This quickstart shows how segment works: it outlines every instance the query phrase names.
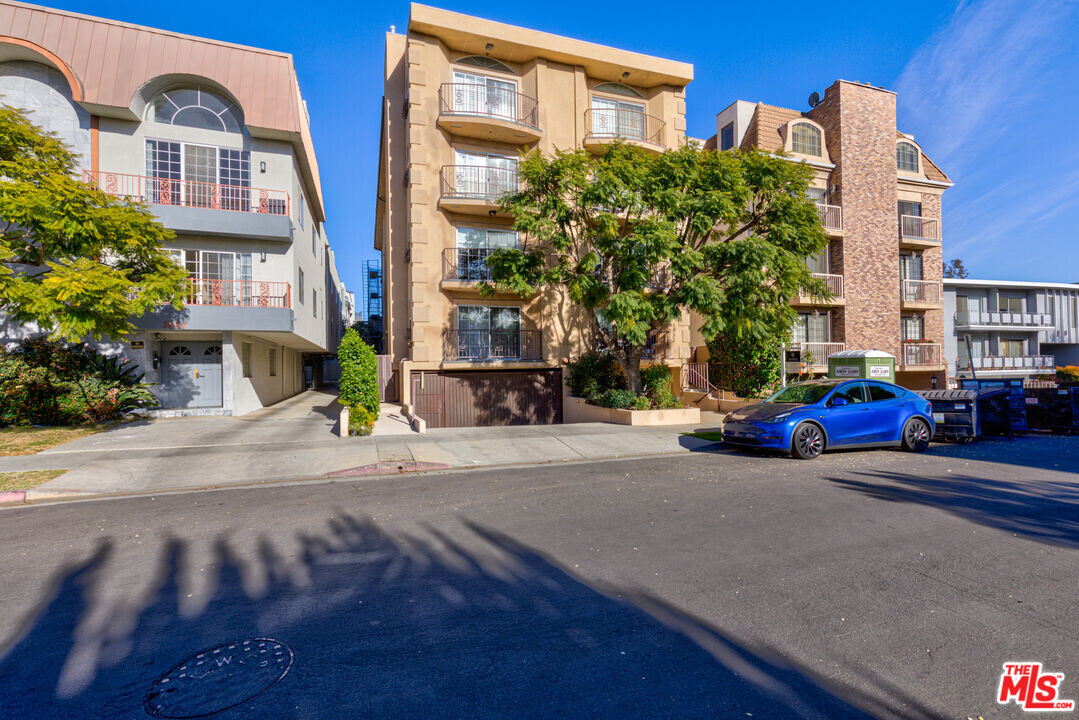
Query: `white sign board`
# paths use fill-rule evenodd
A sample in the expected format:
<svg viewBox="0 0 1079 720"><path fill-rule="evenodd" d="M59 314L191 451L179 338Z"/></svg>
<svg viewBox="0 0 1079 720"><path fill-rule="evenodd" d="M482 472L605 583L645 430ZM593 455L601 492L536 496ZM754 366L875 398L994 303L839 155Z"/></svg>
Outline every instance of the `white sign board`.
<svg viewBox="0 0 1079 720"><path fill-rule="evenodd" d="M869 373L869 377L888 377L891 375L889 366L879 365L873 365L868 367Z"/></svg>
<svg viewBox="0 0 1079 720"><path fill-rule="evenodd" d="M851 377L856 378L861 377L859 366L849 365L838 365L833 367L833 372L836 377Z"/></svg>

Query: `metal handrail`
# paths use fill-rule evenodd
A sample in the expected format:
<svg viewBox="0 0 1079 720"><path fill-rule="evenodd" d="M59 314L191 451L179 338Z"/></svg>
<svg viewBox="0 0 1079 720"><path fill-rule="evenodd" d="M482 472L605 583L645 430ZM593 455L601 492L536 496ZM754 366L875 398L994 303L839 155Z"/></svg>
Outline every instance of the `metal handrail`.
<svg viewBox="0 0 1079 720"><path fill-rule="evenodd" d="M464 115L493 118L525 125L538 129L538 103L537 99L515 91L487 85L459 83L443 83L439 89L440 105L440 115Z"/></svg>
<svg viewBox="0 0 1079 720"><path fill-rule="evenodd" d="M709 370L707 361L702 363L686 363L682 365L682 387L683 391L690 390L702 391L708 394L721 390L711 383L709 377Z"/></svg>
<svg viewBox="0 0 1079 720"><path fill-rule="evenodd" d="M901 361L903 365L937 365L942 364L942 346L938 343L913 343L905 341L901 343L902 350L901 354L902 356Z"/></svg>
<svg viewBox="0 0 1079 720"><path fill-rule="evenodd" d="M597 138L616 138L640 141L656 145L662 146L661 136L666 123L659 118L636 110L616 108L592 108L585 111L586 136Z"/></svg>
<svg viewBox="0 0 1079 720"><path fill-rule="evenodd" d="M516 168L502 168L486 166L460 165L447 165L442 167L441 176L441 197L456 197L497 200L506 195L518 191L519 187L518 172Z"/></svg>
<svg viewBox="0 0 1079 720"><path fill-rule="evenodd" d="M937 281L902 279L902 301L909 302L941 303L941 283Z"/></svg>
<svg viewBox="0 0 1079 720"><path fill-rule="evenodd" d="M285 281L228 280L190 277L186 281L184 300L185 305L206 306L283 308L291 307L290 283Z"/></svg>
<svg viewBox="0 0 1079 720"><path fill-rule="evenodd" d="M843 298L844 294L843 275L835 274L817 273L815 272L810 274L816 278L822 280L825 284L830 294L834 298Z"/></svg>
<svg viewBox="0 0 1079 720"><path fill-rule="evenodd" d="M129 198L148 203L286 216L290 215L290 198L286 191L262 189L245 186L146 176L123 173L83 170L83 181L111 195Z"/></svg>
<svg viewBox="0 0 1079 720"><path fill-rule="evenodd" d="M444 360L449 361L474 360L542 360L542 336L540 330L498 330L446 329L444 341Z"/></svg>
<svg viewBox="0 0 1079 720"><path fill-rule="evenodd" d="M979 312L977 313L963 312L955 312L954 319L956 325L1003 326L1034 327L1053 327L1052 314L1044 313Z"/></svg>
<svg viewBox="0 0 1079 720"><path fill-rule="evenodd" d="M821 219L821 223L824 228L829 229L842 230L842 207L835 205L830 205L819 203L817 205Z"/></svg>
<svg viewBox="0 0 1079 720"><path fill-rule="evenodd" d="M904 215L900 215L900 238L918 239L934 241L940 241L939 224L937 219L918 216Z"/></svg>
<svg viewBox="0 0 1079 720"><path fill-rule="evenodd" d="M839 342L816 342L801 341L791 343L788 347L791 349L798 349L803 359L807 353L813 357L813 366L827 365L827 358L831 355L845 350L845 343Z"/></svg>

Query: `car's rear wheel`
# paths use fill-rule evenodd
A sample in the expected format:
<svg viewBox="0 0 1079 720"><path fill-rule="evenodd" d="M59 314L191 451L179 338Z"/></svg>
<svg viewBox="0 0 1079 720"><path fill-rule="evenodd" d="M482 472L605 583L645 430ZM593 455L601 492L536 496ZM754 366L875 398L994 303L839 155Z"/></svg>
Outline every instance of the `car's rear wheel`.
<svg viewBox="0 0 1079 720"><path fill-rule="evenodd" d="M820 427L812 423L806 422L797 426L792 434L791 455L800 459L812 459L817 457L822 453L825 443L824 435Z"/></svg>
<svg viewBox="0 0 1079 720"><path fill-rule="evenodd" d="M920 452L924 451L928 448L931 438L928 424L923 420L919 418L913 418L908 422L903 431L902 444L903 449L914 452Z"/></svg>

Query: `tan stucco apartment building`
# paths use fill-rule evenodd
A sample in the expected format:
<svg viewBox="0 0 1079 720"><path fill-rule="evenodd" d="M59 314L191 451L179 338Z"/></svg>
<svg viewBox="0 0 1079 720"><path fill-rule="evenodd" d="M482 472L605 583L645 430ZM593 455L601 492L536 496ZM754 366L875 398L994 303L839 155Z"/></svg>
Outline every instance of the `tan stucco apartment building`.
<svg viewBox="0 0 1079 720"><path fill-rule="evenodd" d="M525 300L512 295L481 298L477 288L488 272L483 260L492 249L528 242L512 230L512 221L499 210L499 197L517 187L516 163L522 149L556 150L585 147L599 152L618 138L658 152L685 143L685 86L693 79L690 65L413 4L406 33L386 35L385 85L378 173L375 246L382 253L384 272L384 333L404 400L433 427L561 421L562 362L594 346L585 319L573 313L559 293L547 290ZM671 325L651 353L654 360L677 368L689 358L689 318Z"/></svg>
<svg viewBox="0 0 1079 720"><path fill-rule="evenodd" d="M347 312L342 312L344 291L324 229L325 211L306 110L291 55L4 0L0 0L0 94L3 102L28 110L32 121L55 133L79 155L81 177L110 193L147 202L160 221L177 234L167 247L190 273L183 311L167 309L133 320L138 330L116 350L141 365L166 411L179 414L244 414L302 391L305 361L319 375L323 356L336 350ZM35 329L13 326L0 319L0 334L11 340Z"/></svg>
<svg viewBox="0 0 1079 720"><path fill-rule="evenodd" d="M752 146L767 151L786 151L793 161L808 163L815 171L810 194L819 204L823 225L831 239L828 251L809 259L811 269L825 280L833 296L830 300L808 297L797 300L800 321L794 327L791 370L806 366L818 372L825 371L827 355L842 350L881 350L896 356L897 382L909 388L929 388L935 375L940 387L945 387L944 328L942 309L942 194L952 183L924 152L914 138L897 130L895 93L870 85L840 80L810 100L815 104L807 112L738 100L717 115L717 134L705 145L720 150Z"/></svg>

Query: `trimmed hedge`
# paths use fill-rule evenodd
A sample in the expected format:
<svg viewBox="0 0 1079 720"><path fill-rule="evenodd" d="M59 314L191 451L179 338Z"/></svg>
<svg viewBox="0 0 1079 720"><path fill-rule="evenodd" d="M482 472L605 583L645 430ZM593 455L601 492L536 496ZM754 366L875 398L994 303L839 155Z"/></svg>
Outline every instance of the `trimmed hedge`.
<svg viewBox="0 0 1079 720"><path fill-rule="evenodd" d="M355 329L349 329L345 333L340 343L337 354L340 368L339 393L341 403L350 407L362 407L377 420L380 408L377 359L373 349L363 341Z"/></svg>

